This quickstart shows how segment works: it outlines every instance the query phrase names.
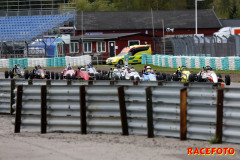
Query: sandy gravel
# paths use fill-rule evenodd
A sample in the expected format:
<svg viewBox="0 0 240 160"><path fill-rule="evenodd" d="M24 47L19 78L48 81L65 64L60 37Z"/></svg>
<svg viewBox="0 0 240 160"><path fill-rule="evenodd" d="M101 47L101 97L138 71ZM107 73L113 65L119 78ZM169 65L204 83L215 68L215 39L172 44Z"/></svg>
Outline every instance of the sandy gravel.
<svg viewBox="0 0 240 160"><path fill-rule="evenodd" d="M0 160L184 160L191 159L196 160L200 159L215 160L224 160L228 159L233 160L239 159L240 145L238 144L230 144L226 143L222 144L211 144L205 141L198 141L194 140L180 141L179 139L171 138L157 137L149 139L144 136L132 136L134 135L127 136L103 134L93 134L83 135L76 133L53 133L41 134L38 132L27 131L25 130L17 134L13 132L14 127L11 123L11 117L8 115L0 115ZM235 149L236 153L234 156L228 156L223 155L221 156L187 156L187 150L190 147L194 148L196 147L200 148L205 147L217 148L221 147L222 148L226 147Z"/></svg>

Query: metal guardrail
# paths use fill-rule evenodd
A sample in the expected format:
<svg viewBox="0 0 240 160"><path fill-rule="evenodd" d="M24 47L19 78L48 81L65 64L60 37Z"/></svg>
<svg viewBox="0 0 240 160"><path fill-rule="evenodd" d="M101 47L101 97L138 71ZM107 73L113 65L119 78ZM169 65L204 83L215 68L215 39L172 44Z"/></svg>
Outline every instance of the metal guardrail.
<svg viewBox="0 0 240 160"><path fill-rule="evenodd" d="M201 88L197 87L189 87L187 90L187 121L188 119L187 126L187 130L188 134L187 137L193 139L207 140L214 139L216 130L215 131L216 121L216 107L217 101L216 97L217 97L216 91L217 93L217 88L211 87L205 87Z"/></svg>
<svg viewBox="0 0 240 160"><path fill-rule="evenodd" d="M223 109L223 129L222 127L223 133L223 141L228 142L236 143L240 143L240 122L239 124L240 116L240 105L239 101L240 93L240 89L234 88L225 88L224 90Z"/></svg>
<svg viewBox="0 0 240 160"><path fill-rule="evenodd" d="M15 124L15 132L20 132L20 129L26 129L41 130L42 133L54 131L81 132L84 134L93 132L98 133L114 133L126 135L133 134L148 135L148 137L159 136L165 136L176 137L182 139L194 139L209 140L214 139L218 141L240 143L240 134L239 126L240 110L239 101L240 89L230 88L219 89L218 86L211 83L179 83L155 82L149 87L150 83L126 81L65 81L35 80L31 81L21 80L12 80L10 83L18 88L11 91L8 80L1 80L1 92L7 89L8 104L16 102L13 106L16 111L16 117L13 121ZM14 100L14 92L16 96Z"/></svg>
<svg viewBox="0 0 240 160"><path fill-rule="evenodd" d="M0 113L12 113L11 107L14 102L13 103L13 98L14 96L12 88L15 87L13 82L15 81L7 80L0 80Z"/></svg>
<svg viewBox="0 0 240 160"><path fill-rule="evenodd" d="M32 129L40 131L43 133L54 131L82 132L82 134L93 133L114 133L126 135L133 134L147 135L148 137L161 136L178 137L182 140L187 139L199 139L203 140L220 139L217 141L240 143L239 130L238 131L239 110L237 104L237 96L232 96L236 93L240 94L240 90L229 89L225 89L226 94L223 103L223 89L219 89L212 84L204 85L201 87L196 83L189 83L188 87L182 86L132 86L102 85L95 86L93 85L44 85L42 86L38 85L18 86L16 93L16 116L14 121L16 134L22 129ZM223 109L223 105L227 107Z"/></svg>

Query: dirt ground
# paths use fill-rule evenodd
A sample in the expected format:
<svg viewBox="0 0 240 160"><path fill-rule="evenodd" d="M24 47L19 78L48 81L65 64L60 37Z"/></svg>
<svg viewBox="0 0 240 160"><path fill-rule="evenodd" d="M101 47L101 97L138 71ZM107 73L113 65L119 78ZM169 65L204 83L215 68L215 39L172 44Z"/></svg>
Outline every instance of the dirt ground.
<svg viewBox="0 0 240 160"><path fill-rule="evenodd" d="M227 143L221 144L211 144L206 141L189 140L185 141L180 141L179 139L162 137L148 138L144 136L136 136L134 135L126 136L107 134L91 134L83 135L76 133L53 133L41 134L38 132L27 131L25 130L20 133L14 133L14 127L11 123L11 116L7 115L0 115L0 160L74 160L146 160L198 160L202 159L211 160L234 160L239 159L240 153L240 144L231 144ZM234 148L236 153L233 155L223 155L199 156L187 155L187 149L190 148L197 148Z"/></svg>

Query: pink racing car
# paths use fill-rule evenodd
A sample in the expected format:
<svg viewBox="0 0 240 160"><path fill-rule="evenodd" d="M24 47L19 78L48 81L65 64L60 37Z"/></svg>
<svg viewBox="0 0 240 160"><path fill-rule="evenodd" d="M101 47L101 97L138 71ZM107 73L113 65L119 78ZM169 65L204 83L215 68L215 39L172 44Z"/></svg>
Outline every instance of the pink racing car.
<svg viewBox="0 0 240 160"><path fill-rule="evenodd" d="M66 67L65 68L60 74L60 78L61 80L64 79L76 79L76 71L72 69L72 68L70 65Z"/></svg>

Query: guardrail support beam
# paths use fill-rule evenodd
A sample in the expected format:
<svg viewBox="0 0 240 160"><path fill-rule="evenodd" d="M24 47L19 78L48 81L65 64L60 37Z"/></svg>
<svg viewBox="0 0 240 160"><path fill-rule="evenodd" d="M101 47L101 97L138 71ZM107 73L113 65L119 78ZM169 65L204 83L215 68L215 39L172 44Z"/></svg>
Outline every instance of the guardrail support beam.
<svg viewBox="0 0 240 160"><path fill-rule="evenodd" d="M180 94L180 140L186 140L187 138L187 88L183 88L185 89L181 89Z"/></svg>
<svg viewBox="0 0 240 160"><path fill-rule="evenodd" d="M80 86L80 112L81 128L81 134L87 134L87 129L86 114L86 95L85 86Z"/></svg>
<svg viewBox="0 0 240 160"><path fill-rule="evenodd" d="M17 93L16 108L15 123L15 128L14 133L20 133L21 120L22 104L23 87L23 86L21 85L17 87Z"/></svg>
<svg viewBox="0 0 240 160"><path fill-rule="evenodd" d="M147 119L147 130L148 138L153 138L154 136L154 131L153 120L153 116L152 101L152 92L151 87L147 87L145 91L146 91L146 103Z"/></svg>
<svg viewBox="0 0 240 160"><path fill-rule="evenodd" d="M119 101L120 113L121 118L122 130L122 135L129 135L128 129L127 114L126 106L125 102L125 98L124 87L122 86L118 88L118 97Z"/></svg>
<svg viewBox="0 0 240 160"><path fill-rule="evenodd" d="M11 88L10 95L11 99L10 100L10 115L12 115L14 111L12 105L13 107L14 102L15 104L14 99L15 95L14 94L15 85L15 81L13 78L11 81Z"/></svg>
<svg viewBox="0 0 240 160"><path fill-rule="evenodd" d="M42 86L41 87L41 134L43 134L47 132L47 89L46 85Z"/></svg>
<svg viewBox="0 0 240 160"><path fill-rule="evenodd" d="M223 106L224 90L222 89L218 89L217 92L217 98L216 113L216 128L215 139L218 143L222 143L222 136L223 120Z"/></svg>

